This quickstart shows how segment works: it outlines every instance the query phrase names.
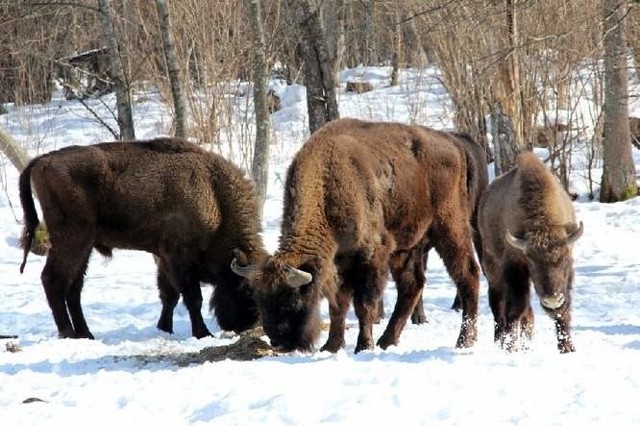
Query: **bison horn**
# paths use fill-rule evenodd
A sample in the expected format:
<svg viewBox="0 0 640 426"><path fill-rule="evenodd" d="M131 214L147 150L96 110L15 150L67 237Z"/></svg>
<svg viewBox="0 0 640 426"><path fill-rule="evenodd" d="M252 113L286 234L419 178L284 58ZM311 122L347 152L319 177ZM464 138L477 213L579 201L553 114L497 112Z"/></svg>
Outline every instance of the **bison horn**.
<svg viewBox="0 0 640 426"><path fill-rule="evenodd" d="M294 288L297 288L310 283L313 279L312 274L289 266L285 280L288 285Z"/></svg>
<svg viewBox="0 0 640 426"><path fill-rule="evenodd" d="M581 236L583 232L583 223L584 222L580 221L578 229L568 236L566 242L570 245L576 242Z"/></svg>
<svg viewBox="0 0 640 426"><path fill-rule="evenodd" d="M238 265L237 262L236 258L234 258L231 263L230 267L233 272L238 275L246 278L250 278L253 273L255 272L256 268L254 265L242 266Z"/></svg>
<svg viewBox="0 0 640 426"><path fill-rule="evenodd" d="M518 238L514 236L509 232L511 231L507 231L506 236L506 240L510 245L519 250L523 251L526 249L527 243L526 239Z"/></svg>

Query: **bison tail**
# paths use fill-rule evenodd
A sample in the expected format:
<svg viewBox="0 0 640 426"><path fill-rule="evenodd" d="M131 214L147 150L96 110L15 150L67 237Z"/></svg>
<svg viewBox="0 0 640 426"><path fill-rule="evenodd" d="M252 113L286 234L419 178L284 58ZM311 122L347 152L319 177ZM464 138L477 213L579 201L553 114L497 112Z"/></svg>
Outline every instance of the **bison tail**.
<svg viewBox="0 0 640 426"><path fill-rule="evenodd" d="M39 221L38 215L36 210L31 187L31 171L36 161L31 161L21 173L19 179L19 194L24 216L24 231L22 237L22 245L24 249L24 254L23 261L20 267L20 273L22 273L26 264L28 254L31 248L32 244Z"/></svg>

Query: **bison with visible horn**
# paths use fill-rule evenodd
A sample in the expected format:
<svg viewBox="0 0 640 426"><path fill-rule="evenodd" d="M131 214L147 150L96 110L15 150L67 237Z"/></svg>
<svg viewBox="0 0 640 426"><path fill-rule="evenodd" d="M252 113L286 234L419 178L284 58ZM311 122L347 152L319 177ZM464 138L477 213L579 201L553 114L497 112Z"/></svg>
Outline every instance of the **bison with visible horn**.
<svg viewBox="0 0 640 426"><path fill-rule="evenodd" d="M525 152L519 155L517 166L491 183L481 198L478 217L483 250L482 265L489 284L489 301L495 322L495 341L510 351L531 339L534 326L534 317L530 301L530 281L533 286L543 308L555 322L558 350L563 353L575 351L571 336L571 295L574 273L573 269L572 246L583 232L582 222L577 223L571 199L543 162L533 152Z"/></svg>
<svg viewBox="0 0 640 426"><path fill-rule="evenodd" d="M321 349L335 352L344 346L345 317L352 300L359 323L359 332L355 352L373 348L372 326L376 316L378 302L385 285L390 265L395 279L400 280L403 293L378 344L382 349L397 343L400 333L419 297L424 280L407 269L403 256L420 253L427 234L441 256L458 289L462 304L462 323L456 346L471 347L476 339L479 280L479 268L473 256L467 192L467 154L438 131L396 123L379 123L350 119L341 119L329 123L314 133L295 156L288 169L285 185L283 217L278 251L263 264L252 264L240 252L232 267L236 272L251 279L263 326L273 345L288 350L312 350L321 330L320 301L324 296L329 300L330 322L329 338Z"/></svg>
<svg viewBox="0 0 640 426"><path fill-rule="evenodd" d="M200 281L215 284L212 300L218 325L225 330L241 331L256 325L258 312L247 281L231 271L232 250L240 248L250 262L260 262L266 255L259 232L260 227L253 187L239 168L223 158L180 139L159 138L150 141L101 143L90 146L72 146L35 157L20 175L19 188L25 223L23 271L36 227L39 221L32 193L32 185L37 195L50 238L51 246L40 278L60 336L66 338L94 338L85 321L80 301L85 273L93 247L104 256L111 256L113 248L140 250L154 254L158 261L158 285L162 307L158 328L173 333L173 312L181 293L190 317L193 336L199 338L210 335L201 314L202 300Z"/></svg>

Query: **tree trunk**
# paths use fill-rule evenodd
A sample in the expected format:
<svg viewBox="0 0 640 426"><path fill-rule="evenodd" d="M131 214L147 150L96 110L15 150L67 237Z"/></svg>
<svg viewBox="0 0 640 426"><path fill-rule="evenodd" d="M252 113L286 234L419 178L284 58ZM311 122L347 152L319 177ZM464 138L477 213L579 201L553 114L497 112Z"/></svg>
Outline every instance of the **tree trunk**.
<svg viewBox="0 0 640 426"><path fill-rule="evenodd" d="M310 133L313 133L324 124L339 117L331 59L326 46L326 42L321 24L318 15L318 9L312 9L309 0L289 0L289 4L293 9L296 23L301 36L299 54L304 65L305 84L307 89L307 102L309 117L309 125Z"/></svg>
<svg viewBox="0 0 640 426"><path fill-rule="evenodd" d="M625 0L604 0L604 38L605 96L603 108L604 122L603 157L603 172L601 184L600 201L609 203L626 200L637 195L637 188L630 136L628 100L628 86L625 49L624 24L626 13Z"/></svg>
<svg viewBox="0 0 640 426"><path fill-rule="evenodd" d="M117 120L120 131L120 139L131 140L135 140L135 135L132 114L132 109L129 84L125 77L123 66L121 59L117 40L114 28L110 4L110 0L98 0L101 21L111 65L111 71L114 81L114 88L116 96L117 112Z"/></svg>
<svg viewBox="0 0 640 426"><path fill-rule="evenodd" d="M378 65L379 60L378 60L376 29L375 21L376 19L376 0L367 0L362 2L365 9L363 35L362 39L364 52L362 58L365 65L373 66Z"/></svg>
<svg viewBox="0 0 640 426"><path fill-rule="evenodd" d="M500 104L496 102L491 105L491 122L492 136L494 147L494 164L495 176L498 176L510 170L516 165L518 153L521 151L516 141L516 137L514 129L509 116L504 113Z"/></svg>
<svg viewBox="0 0 640 426"><path fill-rule="evenodd" d="M26 166L30 159L28 154L18 143L4 128L0 127L0 149L11 162L18 171L22 171Z"/></svg>
<svg viewBox="0 0 640 426"><path fill-rule="evenodd" d="M394 34L393 41L392 66L392 69L390 81L390 86L396 86L399 82L399 71L402 60L402 47L403 43L402 38L402 25L400 22L400 11L399 13L400 4L396 4L394 9L395 13L394 15L393 30Z"/></svg>
<svg viewBox="0 0 640 426"><path fill-rule="evenodd" d="M252 176L256 186L256 193L258 201L258 207L260 218L262 218L263 207L266 198L268 182L269 144L269 137L270 117L267 104L266 92L267 74L266 51L264 36L260 12L260 0L246 0L251 28L253 43L253 90L256 121L256 136L252 166Z"/></svg>
<svg viewBox="0 0 640 426"><path fill-rule="evenodd" d="M326 12L327 20L327 44L329 53L331 58L335 84L339 87L340 81L340 74L344 61L344 56L346 49L345 32L346 10L345 0L335 0L327 3L330 9Z"/></svg>
<svg viewBox="0 0 640 426"><path fill-rule="evenodd" d="M172 33L172 28L166 0L156 0L156 7L158 15L159 27L162 39L164 54L174 105L175 135L181 138L187 138L187 102L185 93L183 89L183 80L181 76L175 49Z"/></svg>

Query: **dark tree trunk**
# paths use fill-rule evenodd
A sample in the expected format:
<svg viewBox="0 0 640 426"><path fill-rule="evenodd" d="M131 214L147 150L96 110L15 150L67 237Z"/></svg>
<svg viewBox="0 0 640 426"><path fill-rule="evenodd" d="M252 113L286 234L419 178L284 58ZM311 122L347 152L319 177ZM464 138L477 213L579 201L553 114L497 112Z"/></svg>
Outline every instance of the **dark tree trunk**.
<svg viewBox="0 0 640 426"><path fill-rule="evenodd" d="M111 73L114 80L114 88L116 96L117 112L117 120L120 133L120 139L131 140L135 140L135 134L132 113L132 107L129 83L125 77L123 65L120 55L120 51L114 28L112 12L111 11L110 0L98 0L101 21L109 55L111 64Z"/></svg>
<svg viewBox="0 0 640 426"><path fill-rule="evenodd" d="M172 33L172 28L166 0L156 0L156 5L158 16L160 33L162 37L163 47L167 70L170 83L174 106L175 136L182 138L187 138L187 102L185 93L183 89L183 81L177 59Z"/></svg>
<svg viewBox="0 0 640 426"><path fill-rule="evenodd" d="M266 197L268 182L269 144L269 137L270 117L267 102L266 90L267 76L266 50L260 12L260 0L246 0L252 32L253 46L253 89L256 120L256 136L252 166L252 176L256 186L256 193L258 200L259 214L261 218Z"/></svg>
<svg viewBox="0 0 640 426"><path fill-rule="evenodd" d="M637 195L637 188L630 136L628 100L628 86L625 49L624 21L626 14L625 0L604 0L604 41L605 47L604 61L605 73L604 77L605 95L603 108L604 124L603 155L603 172L601 184L600 201L609 203L626 200Z"/></svg>
<svg viewBox="0 0 640 426"><path fill-rule="evenodd" d="M326 46L326 42L318 14L317 8L313 8L308 0L288 0L289 6L293 9L296 23L301 36L299 54L304 67L305 84L307 89L307 102L309 117L309 125L310 133L313 133L324 124L339 117L332 67L332 62Z"/></svg>

